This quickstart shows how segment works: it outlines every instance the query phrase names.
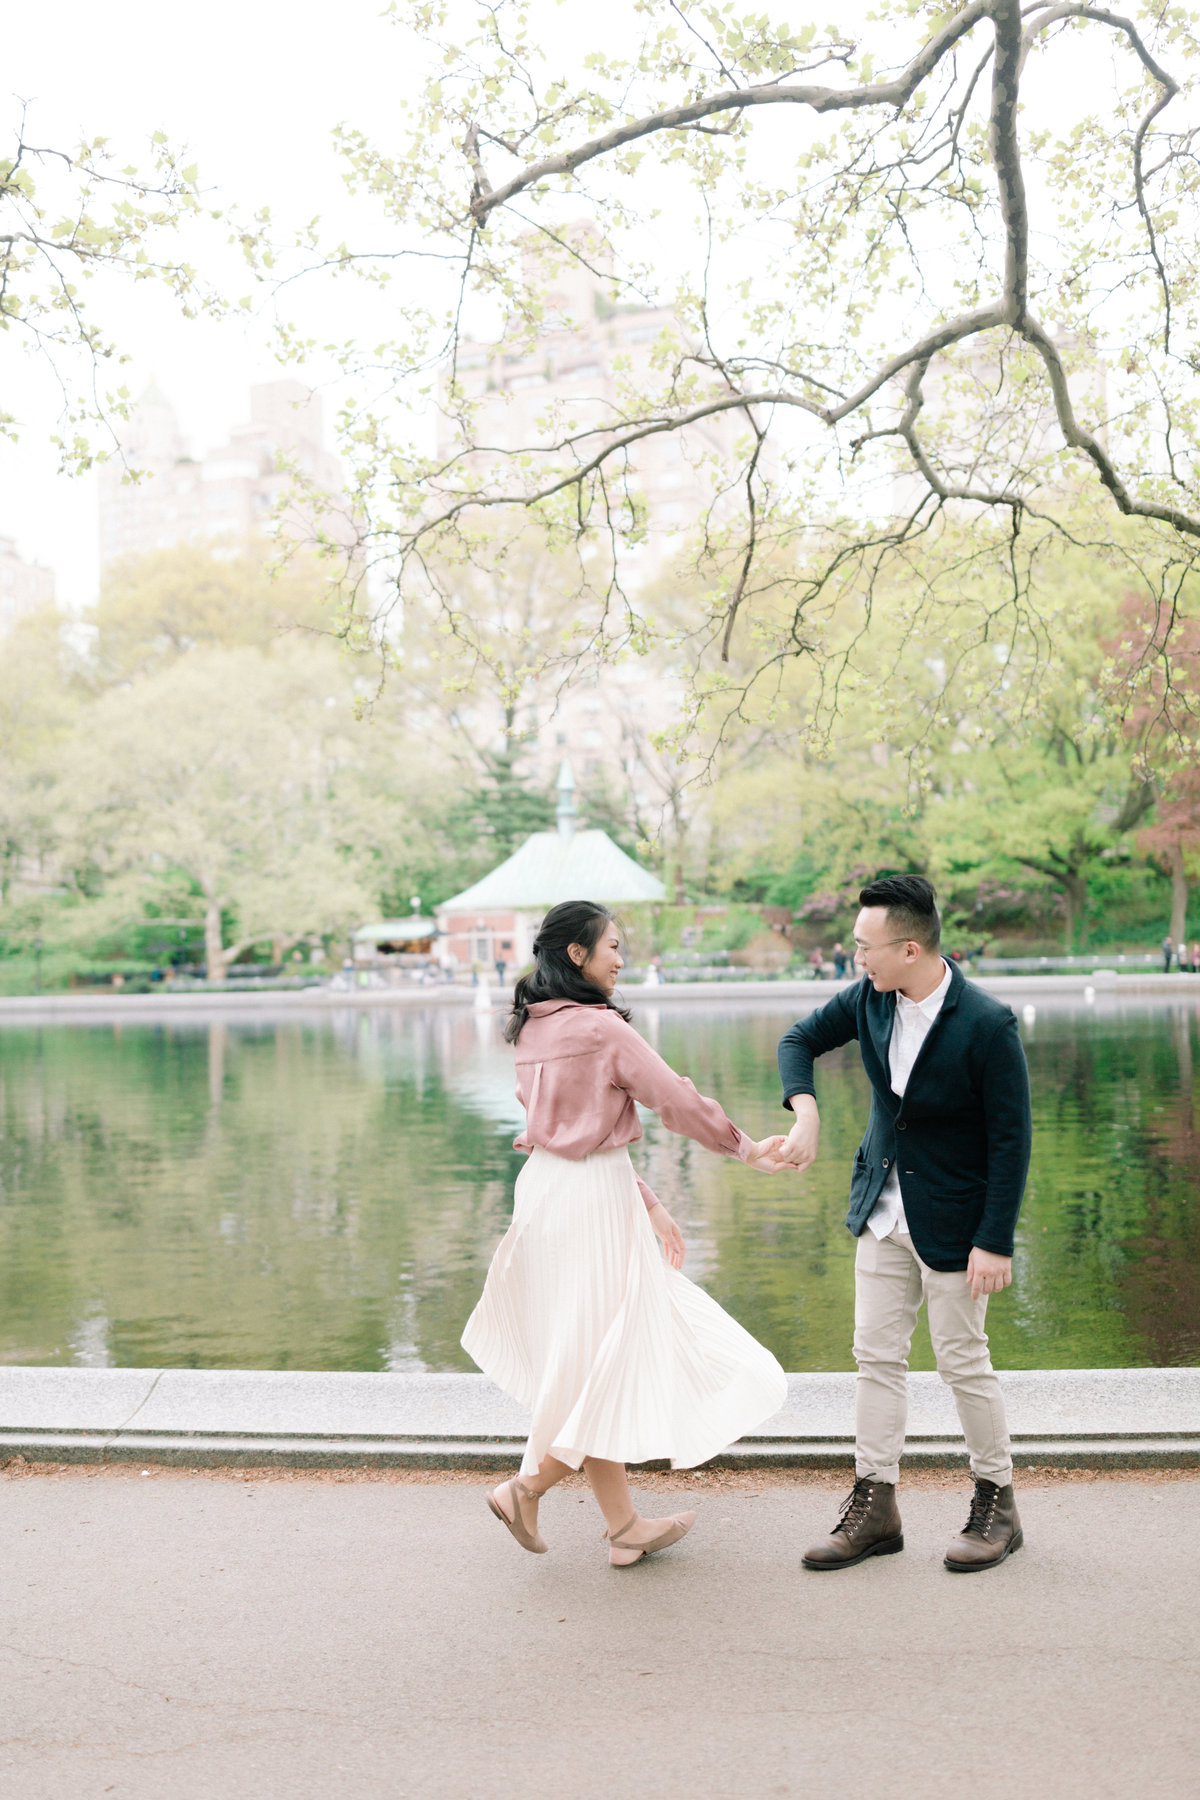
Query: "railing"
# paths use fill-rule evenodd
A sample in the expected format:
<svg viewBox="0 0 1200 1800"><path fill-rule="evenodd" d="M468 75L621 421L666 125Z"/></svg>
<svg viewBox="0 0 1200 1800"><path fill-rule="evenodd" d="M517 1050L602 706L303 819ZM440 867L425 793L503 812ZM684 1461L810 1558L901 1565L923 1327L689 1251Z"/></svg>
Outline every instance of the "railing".
<svg viewBox="0 0 1200 1800"><path fill-rule="evenodd" d="M1130 970L1152 968L1161 970L1163 965L1162 952L1128 953L1109 953L1089 955L1071 955L1003 958L983 957L969 959L971 970L979 974L1078 972L1087 972L1098 969Z"/></svg>

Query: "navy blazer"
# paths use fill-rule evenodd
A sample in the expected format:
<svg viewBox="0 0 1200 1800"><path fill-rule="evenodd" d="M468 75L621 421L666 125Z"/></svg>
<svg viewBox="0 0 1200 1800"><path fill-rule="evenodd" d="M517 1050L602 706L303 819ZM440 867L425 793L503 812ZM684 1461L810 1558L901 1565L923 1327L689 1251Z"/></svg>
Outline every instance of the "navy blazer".
<svg viewBox="0 0 1200 1800"><path fill-rule="evenodd" d="M903 1098L891 1090L889 1050L896 1008L895 993L878 993L866 977L796 1024L784 1036L777 1051L785 1105L795 1093L814 1095L814 1058L855 1038L874 1093L869 1121L856 1155L846 1224L856 1237L861 1235L893 1164L897 1166L906 1220L916 1251L936 1271L964 1270L972 1247L1010 1256L1031 1152L1032 1124L1027 1067L1014 1013L950 965L951 983L939 1013L919 1050Z"/></svg>

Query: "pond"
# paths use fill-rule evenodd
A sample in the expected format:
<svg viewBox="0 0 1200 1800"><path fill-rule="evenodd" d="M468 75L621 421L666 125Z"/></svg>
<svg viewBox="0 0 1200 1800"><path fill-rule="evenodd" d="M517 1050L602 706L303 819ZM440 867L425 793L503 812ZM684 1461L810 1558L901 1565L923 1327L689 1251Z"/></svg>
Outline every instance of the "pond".
<svg viewBox="0 0 1200 1800"><path fill-rule="evenodd" d="M520 1117L497 1017L436 1007L109 1025L0 1028L0 1362L40 1364L382 1370L471 1369L457 1341L509 1213L521 1157L510 1148ZM1018 1369L1200 1363L1200 1141L1194 1095L1198 1010L1185 1002L1140 1003L1101 996L1095 1006L1042 1003L1022 1027L1033 1078L1036 1150L1018 1240L1015 1287L992 1303L988 1324L998 1365ZM763 1177L669 1135L652 1119L634 1160L685 1228L690 1272L794 1371L849 1368L853 1243L842 1225L849 1167L867 1110L867 1086L854 1045L819 1064L824 1150L807 1177ZM755 1136L781 1127L774 1045L793 1017L779 1002L650 1003L635 997L635 1022L656 1047ZM912 1364L932 1368L927 1337L920 1337Z"/></svg>

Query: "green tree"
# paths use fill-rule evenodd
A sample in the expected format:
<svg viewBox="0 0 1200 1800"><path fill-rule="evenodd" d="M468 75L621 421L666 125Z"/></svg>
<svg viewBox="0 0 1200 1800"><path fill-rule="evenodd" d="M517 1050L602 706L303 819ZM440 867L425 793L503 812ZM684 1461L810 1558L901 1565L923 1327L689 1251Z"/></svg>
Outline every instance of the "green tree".
<svg viewBox="0 0 1200 1800"><path fill-rule="evenodd" d="M1138 836L1138 846L1163 862L1171 880L1172 897L1169 933L1178 946L1186 937L1190 880L1200 859L1200 627L1191 619L1176 624L1169 611L1155 605L1145 596L1134 592L1123 602L1119 634L1108 644L1114 687L1124 703L1124 726L1138 765L1154 781L1157 801L1155 818Z"/></svg>
<svg viewBox="0 0 1200 1800"><path fill-rule="evenodd" d="M1105 861L1122 852L1122 840L1146 818L1154 803L1154 784L1138 777L1117 732L1093 733L1087 721L1069 720L1052 716L1021 745L997 747L979 756L972 772L960 771L959 781L972 783L970 794L944 806L932 832L940 866L960 884L968 867L979 877L993 871L997 862L1041 877L1063 898L1065 947L1069 950L1086 946L1090 929L1089 883Z"/></svg>
<svg viewBox="0 0 1200 1800"><path fill-rule="evenodd" d="M101 687L146 674L195 649L243 645L270 646L291 630L330 631L338 602L328 567L298 551L276 571L269 564L270 546L231 557L217 557L206 547L181 544L115 562L103 571L100 595L85 617L94 634L89 666L94 685Z"/></svg>
<svg viewBox="0 0 1200 1800"><path fill-rule="evenodd" d="M68 650L65 619L52 604L18 620L4 638L0 654L0 907L7 903L22 874L31 874L45 882L52 869L60 797L56 790L56 760L63 743L78 724L83 702L76 661Z"/></svg>
<svg viewBox="0 0 1200 1800"><path fill-rule="evenodd" d="M95 934L141 917L168 877L182 874L197 893L210 979L222 979L229 963L256 944L271 941L278 954L302 938L345 933L373 910L370 840L381 853L402 827L376 784L366 779L350 695L329 650L291 643L269 654L256 649L197 650L143 679L99 698L66 761L63 786L74 802L74 855L97 871L101 893L92 907L81 910L76 929Z"/></svg>

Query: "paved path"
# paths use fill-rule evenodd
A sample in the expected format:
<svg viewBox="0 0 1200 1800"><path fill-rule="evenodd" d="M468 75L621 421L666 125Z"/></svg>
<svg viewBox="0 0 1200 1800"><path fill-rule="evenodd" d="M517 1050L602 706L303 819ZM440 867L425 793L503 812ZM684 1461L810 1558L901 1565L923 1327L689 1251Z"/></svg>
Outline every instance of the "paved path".
<svg viewBox="0 0 1200 1800"><path fill-rule="evenodd" d="M905 1498L906 1553L833 1576L805 1575L798 1548L831 1521L832 1492L802 1483L697 1495L702 1518L686 1545L630 1572L606 1568L592 1503L560 1490L543 1512L550 1556L524 1555L489 1517L474 1485L79 1475L0 1480L4 1610L0 1634L0 1791L29 1800L283 1800L487 1800L653 1796L655 1800L841 1800L855 1794L914 1800L1003 1795L1090 1800L1194 1800L1199 1782L1200 1481L1112 1481L1024 1488L1027 1550L987 1576L951 1577L939 1566L942 1545L965 1511L959 1490L911 1489Z"/></svg>

